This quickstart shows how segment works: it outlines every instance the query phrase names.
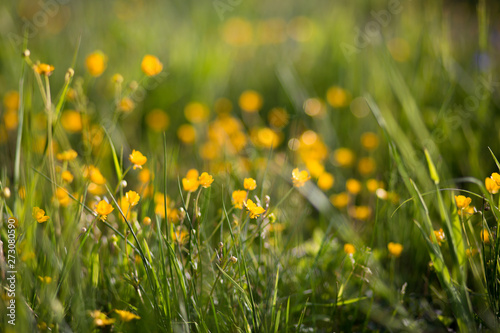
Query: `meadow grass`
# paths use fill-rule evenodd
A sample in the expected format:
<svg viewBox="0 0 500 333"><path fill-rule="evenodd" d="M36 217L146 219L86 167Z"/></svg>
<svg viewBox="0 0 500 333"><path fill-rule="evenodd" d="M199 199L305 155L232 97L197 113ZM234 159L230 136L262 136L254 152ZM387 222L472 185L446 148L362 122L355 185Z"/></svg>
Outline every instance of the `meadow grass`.
<svg viewBox="0 0 500 333"><path fill-rule="evenodd" d="M190 2L98 2L57 4L53 8L27 2L0 5L1 30L0 94L3 98L0 127L0 213L2 217L0 262L2 285L1 332L385 332L498 331L500 314L499 202L500 178L496 66L498 5L481 0L475 5L434 2L401 2L397 11L382 1L343 2L293 5L234 3L223 14L213 2L190 7ZM379 22L376 34L365 34L371 22ZM51 19L34 29L38 14ZM383 25L375 17L381 13L392 13ZM15 303L15 326L9 316L12 299Z"/></svg>

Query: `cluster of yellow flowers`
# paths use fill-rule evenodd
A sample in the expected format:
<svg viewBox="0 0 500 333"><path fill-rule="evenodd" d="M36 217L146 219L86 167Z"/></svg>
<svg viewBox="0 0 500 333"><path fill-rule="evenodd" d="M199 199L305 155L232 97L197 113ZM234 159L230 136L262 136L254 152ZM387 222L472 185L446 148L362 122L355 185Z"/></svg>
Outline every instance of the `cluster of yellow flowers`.
<svg viewBox="0 0 500 333"><path fill-rule="evenodd" d="M207 172L203 172L200 176L196 169L190 169L182 180L183 189L188 192L193 192L197 190L199 186L205 188L209 188L214 181L213 176L208 174Z"/></svg>

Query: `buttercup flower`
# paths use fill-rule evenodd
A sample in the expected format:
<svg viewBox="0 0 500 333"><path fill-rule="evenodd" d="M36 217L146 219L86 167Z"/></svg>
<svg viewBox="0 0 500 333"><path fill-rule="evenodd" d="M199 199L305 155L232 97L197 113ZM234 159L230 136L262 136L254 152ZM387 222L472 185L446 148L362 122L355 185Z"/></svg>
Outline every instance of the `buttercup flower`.
<svg viewBox="0 0 500 333"><path fill-rule="evenodd" d="M496 182L499 187L500 185L500 174L498 173L492 173L491 176L492 179Z"/></svg>
<svg viewBox="0 0 500 333"><path fill-rule="evenodd" d="M54 70L54 66L42 63L40 64L34 65L34 69L38 74L43 75L50 76Z"/></svg>
<svg viewBox="0 0 500 333"><path fill-rule="evenodd" d="M457 195L459 196L455 196L456 204L458 209L464 209L468 208L468 207L471 202L471 198L463 196L464 195Z"/></svg>
<svg viewBox="0 0 500 333"><path fill-rule="evenodd" d="M107 219L107 215L109 215L114 209L111 205L104 200L101 200L96 206L95 212L99 215L101 220L104 221Z"/></svg>
<svg viewBox="0 0 500 333"><path fill-rule="evenodd" d="M247 192L243 190L234 190L232 194L232 199L234 207L239 209L243 209L243 205L247 195Z"/></svg>
<svg viewBox="0 0 500 333"><path fill-rule="evenodd" d="M140 197L138 193L134 191L128 191L126 194L126 198L131 207L137 205L140 199Z"/></svg>
<svg viewBox="0 0 500 333"><path fill-rule="evenodd" d="M139 151L134 150L133 149L132 154L129 155L129 159L132 164L134 164L133 169L137 169L138 168L142 169L142 166L147 162L147 158Z"/></svg>
<svg viewBox="0 0 500 333"><path fill-rule="evenodd" d="M73 181L74 177L70 171L66 170L62 172L61 176L64 181L70 183Z"/></svg>
<svg viewBox="0 0 500 333"><path fill-rule="evenodd" d="M442 245L440 244L445 241L445 235L443 230L442 228L438 230L434 230L434 232L436 239L438 243L438 245ZM432 242L432 237L431 240Z"/></svg>
<svg viewBox="0 0 500 333"><path fill-rule="evenodd" d="M199 178L199 182L202 187L206 188L210 187L210 186L213 182L214 181L213 177L206 172L203 172Z"/></svg>
<svg viewBox="0 0 500 333"><path fill-rule="evenodd" d="M72 149L69 150L65 151L64 151L61 153L56 154L56 158L61 161L69 161L73 160L78 156L77 152Z"/></svg>
<svg viewBox="0 0 500 333"><path fill-rule="evenodd" d="M311 178L309 174L306 170L299 171L298 167L297 169L296 167L294 170L293 168L292 175L293 185L296 187L301 187Z"/></svg>
<svg viewBox="0 0 500 333"><path fill-rule="evenodd" d="M94 324L97 326L101 327L105 326L112 325L116 320L112 318L108 318L105 314L98 310L95 310L91 312L90 315L94 320Z"/></svg>
<svg viewBox="0 0 500 333"><path fill-rule="evenodd" d="M347 243L344 246L344 252L349 255L353 255L356 251L356 250L353 244Z"/></svg>
<svg viewBox="0 0 500 333"><path fill-rule="evenodd" d="M153 76L158 74L162 71L163 67L163 65L159 60L158 58L152 55L145 55L142 61L141 66L142 71L148 76Z"/></svg>
<svg viewBox="0 0 500 333"><path fill-rule="evenodd" d="M261 214L265 212L265 209L261 207L256 205L251 199L248 199L245 205L250 214L250 218L254 219L258 217Z"/></svg>
<svg viewBox="0 0 500 333"><path fill-rule="evenodd" d="M488 176L485 180L485 186L488 192L492 194L497 194L500 188L500 187L495 180L489 177Z"/></svg>
<svg viewBox="0 0 500 333"><path fill-rule="evenodd" d="M487 229L482 229L480 234L481 238L481 239L484 243L489 244L490 242L490 238L489 233Z"/></svg>
<svg viewBox="0 0 500 333"><path fill-rule="evenodd" d="M256 112L260 110L262 106L263 102L261 95L257 92L252 90L248 90L243 92L240 96L239 101L239 105L241 109L247 112Z"/></svg>
<svg viewBox="0 0 500 333"><path fill-rule="evenodd" d="M97 77L101 75L103 73L107 66L107 56L103 53L100 51L95 51L87 56L85 63L87 69L92 76Z"/></svg>
<svg viewBox="0 0 500 333"><path fill-rule="evenodd" d="M245 178L244 181L244 187L245 189L251 191L249 190L254 190L257 186L256 181L252 178Z"/></svg>
<svg viewBox="0 0 500 333"><path fill-rule="evenodd" d="M182 181L183 187L185 191L189 192L193 192L197 190L200 184L198 180L195 178L183 178Z"/></svg>
<svg viewBox="0 0 500 333"><path fill-rule="evenodd" d="M39 223L41 223L46 222L49 218L49 216L46 216L44 210L39 208L40 207L34 207L32 213L33 218Z"/></svg>
<svg viewBox="0 0 500 333"><path fill-rule="evenodd" d="M119 310L115 309L114 311L118 314L121 320L125 322L128 322L134 319L140 319L140 317L131 312L123 310Z"/></svg>
<svg viewBox="0 0 500 333"><path fill-rule="evenodd" d="M391 255L395 257L399 257L401 254L403 250L403 245L402 245L398 243L390 242L387 246L388 250Z"/></svg>

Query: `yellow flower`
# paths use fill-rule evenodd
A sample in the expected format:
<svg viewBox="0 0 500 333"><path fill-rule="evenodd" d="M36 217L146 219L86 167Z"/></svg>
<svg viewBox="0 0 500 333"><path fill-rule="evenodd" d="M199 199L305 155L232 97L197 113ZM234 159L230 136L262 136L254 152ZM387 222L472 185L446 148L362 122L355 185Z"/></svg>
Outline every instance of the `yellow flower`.
<svg viewBox="0 0 500 333"><path fill-rule="evenodd" d="M140 197L138 193L134 191L128 191L126 194L126 198L131 207L137 205L140 199Z"/></svg>
<svg viewBox="0 0 500 333"><path fill-rule="evenodd" d="M243 205L245 201L247 194L247 192L243 190L234 190L232 194L232 200L234 208L243 209Z"/></svg>
<svg viewBox="0 0 500 333"><path fill-rule="evenodd" d="M334 184L334 176L331 174L327 172L325 172L318 178L318 182L317 183L319 188L325 191L331 189Z"/></svg>
<svg viewBox="0 0 500 333"><path fill-rule="evenodd" d="M62 113L60 121L63 128L68 132L73 133L77 133L82 131L83 125L82 117L80 113L80 112L72 110L66 110Z"/></svg>
<svg viewBox="0 0 500 333"><path fill-rule="evenodd" d="M337 86L333 86L327 90L327 101L332 107L337 108L343 107L348 105L350 97L349 93L345 90Z"/></svg>
<svg viewBox="0 0 500 333"><path fill-rule="evenodd" d="M50 276L46 276L42 277L43 276L38 276L38 277L42 283L50 284L52 282L52 278Z"/></svg>
<svg viewBox="0 0 500 333"><path fill-rule="evenodd" d="M324 167L323 163L315 159L311 159L306 162L306 166L312 176L317 178L321 176L325 171L325 167Z"/></svg>
<svg viewBox="0 0 500 333"><path fill-rule="evenodd" d="M344 252L349 255L353 255L356 251L356 250L353 244L347 243L344 246Z"/></svg>
<svg viewBox="0 0 500 333"><path fill-rule="evenodd" d="M70 204L71 200L66 190L62 188L58 187L56 191L55 196L61 206L66 207Z"/></svg>
<svg viewBox="0 0 500 333"><path fill-rule="evenodd" d="M445 240L445 234L442 228L438 229L440 230L434 230L434 234L438 243L438 245L441 245ZM432 242L432 237L431 240Z"/></svg>
<svg viewBox="0 0 500 333"><path fill-rule="evenodd" d="M119 316L122 321L127 322L128 322L134 319L140 319L140 317L131 312L123 310L119 310L115 309L115 311Z"/></svg>
<svg viewBox="0 0 500 333"><path fill-rule="evenodd" d="M480 234L481 238L481 239L484 243L489 244L490 242L490 238L489 233L487 229L482 229Z"/></svg>
<svg viewBox="0 0 500 333"><path fill-rule="evenodd" d="M333 206L339 209L345 208L348 205L349 201L349 197L348 193L344 192L340 192L342 193L331 195L329 199Z"/></svg>
<svg viewBox="0 0 500 333"><path fill-rule="evenodd" d="M354 153L350 149L346 148L339 148L334 151L333 156L336 163L338 165L342 167L349 167L354 163L355 157Z"/></svg>
<svg viewBox="0 0 500 333"><path fill-rule="evenodd" d="M142 61L141 66L142 71L148 76L153 76L158 74L162 71L163 67L163 65L158 58L152 55L145 55Z"/></svg>
<svg viewBox="0 0 500 333"><path fill-rule="evenodd" d="M361 192L362 187L361 182L357 181L359 180L353 179L351 178L346 181L346 190L350 193L354 195L359 194L357 193Z"/></svg>
<svg viewBox="0 0 500 333"><path fill-rule="evenodd" d="M7 130L15 130L18 126L18 114L17 110L11 109L7 109L4 113L4 123Z"/></svg>
<svg viewBox="0 0 500 333"><path fill-rule="evenodd" d="M138 177L139 181L144 184L148 183L151 179L151 172L148 168L144 168L139 172Z"/></svg>
<svg viewBox="0 0 500 333"><path fill-rule="evenodd" d="M190 144L194 142L196 138L196 131L194 127L192 125L188 124L183 124L178 128L177 133L178 138L183 142L187 144Z"/></svg>
<svg viewBox="0 0 500 333"><path fill-rule="evenodd" d="M105 314L98 310L95 310L91 312L90 315L94 320L94 324L97 326L101 327L111 325L116 321L115 319L111 319L106 316Z"/></svg>
<svg viewBox="0 0 500 333"><path fill-rule="evenodd" d="M241 109L247 112L256 112L260 110L262 106L263 102L261 95L257 92L252 90L246 90L240 95L239 100L239 105Z"/></svg>
<svg viewBox="0 0 500 333"><path fill-rule="evenodd" d="M403 250L403 245L402 245L398 243L391 242L389 243L388 243L387 247L390 254L395 257L399 257L401 254Z"/></svg>
<svg viewBox="0 0 500 333"><path fill-rule="evenodd" d="M105 194L107 192L105 187L101 185L96 184L92 182L88 185L88 192L93 195L97 195L96 196Z"/></svg>
<svg viewBox="0 0 500 333"><path fill-rule="evenodd" d="M146 216L147 217L144 217L142 222L143 222L144 225L148 226L150 225L152 221L151 222L151 218Z"/></svg>
<svg viewBox="0 0 500 333"><path fill-rule="evenodd" d="M165 131L168 127L170 123L170 119L167 113L164 111L160 109L155 109L151 111L146 115L146 123L149 128L156 132L161 132Z"/></svg>
<svg viewBox="0 0 500 333"><path fill-rule="evenodd" d="M73 181L74 177L70 171L66 170L62 172L61 176L64 181L68 183L71 183Z"/></svg>
<svg viewBox="0 0 500 333"><path fill-rule="evenodd" d="M299 171L298 167L297 169L296 167L294 170L293 168L292 175L293 185L296 187L301 187L311 178L309 174L306 170Z"/></svg>
<svg viewBox="0 0 500 333"><path fill-rule="evenodd" d="M491 176L492 179L496 182L499 187L500 185L500 174L498 173L492 173Z"/></svg>
<svg viewBox="0 0 500 333"><path fill-rule="evenodd" d="M358 170L361 174L365 176L370 174L374 172L376 168L376 164L375 160L371 157L364 157L366 158L361 158L358 163Z"/></svg>
<svg viewBox="0 0 500 333"><path fill-rule="evenodd" d="M172 233L172 240L177 243L181 245L187 242L189 235L188 231L185 230L180 227L173 232Z"/></svg>
<svg viewBox="0 0 500 333"><path fill-rule="evenodd" d="M101 200L96 206L95 212L99 215L100 215L100 219L103 221L105 221L107 217L114 209L111 205L104 200Z"/></svg>
<svg viewBox="0 0 500 333"><path fill-rule="evenodd" d="M490 177L487 177L485 180L485 186L488 192L492 194L497 194L500 188L500 187L495 180Z"/></svg>
<svg viewBox="0 0 500 333"><path fill-rule="evenodd" d="M49 218L50 217L45 215L45 211L43 210L38 207L34 207L32 213L33 218L39 223L41 223L46 222Z"/></svg>
<svg viewBox="0 0 500 333"><path fill-rule="evenodd" d="M372 211L372 209L368 206L354 206L356 207L352 207L349 211L350 215L359 220L367 220L370 218Z"/></svg>
<svg viewBox="0 0 500 333"><path fill-rule="evenodd" d="M85 63L87 69L92 76L97 77L101 75L103 73L107 66L107 56L103 53L100 51L95 51L87 56Z"/></svg>
<svg viewBox="0 0 500 333"><path fill-rule="evenodd" d="M373 150L377 148L379 144L379 142L378 135L372 132L365 132L361 137L361 143L363 147L367 150Z"/></svg>
<svg viewBox="0 0 500 333"><path fill-rule="evenodd" d="M191 102L185 107L184 112L186 119L193 123L201 123L207 120L209 116L210 112L209 108L205 105L201 103L197 102Z"/></svg>
<svg viewBox="0 0 500 333"><path fill-rule="evenodd" d="M139 168L142 169L142 166L147 162L147 158L139 151L134 150L133 149L132 154L129 155L129 159L132 164L134 164L133 169Z"/></svg>
<svg viewBox="0 0 500 333"><path fill-rule="evenodd" d="M189 192L193 192L197 190L199 186L200 185L198 180L197 179L189 178L183 178L182 181L183 187L185 191Z"/></svg>
<svg viewBox="0 0 500 333"><path fill-rule="evenodd" d="M190 169L186 174L186 178L191 179L197 179L199 176L199 172L195 169Z"/></svg>
<svg viewBox="0 0 500 333"><path fill-rule="evenodd" d="M132 111L134 109L135 105L134 101L131 98L127 97L123 97L119 102L117 106L118 109L123 112L128 113Z"/></svg>
<svg viewBox="0 0 500 333"><path fill-rule="evenodd" d="M206 188L210 187L214 180L213 177L206 172L203 172L199 178L199 182L202 187Z"/></svg>
<svg viewBox="0 0 500 333"><path fill-rule="evenodd" d="M288 123L290 117L286 110L282 108L274 108L269 112L268 116L268 120L271 126L275 127L276 128L281 128L285 127Z"/></svg>
<svg viewBox="0 0 500 333"><path fill-rule="evenodd" d="M457 195L459 196L455 196L456 204L459 210L460 209L464 209L468 208L468 207L471 202L471 198L463 196L464 195Z"/></svg>
<svg viewBox="0 0 500 333"><path fill-rule="evenodd" d="M244 187L245 189L250 191L255 189L257 186L256 181L252 178L245 178L244 181Z"/></svg>
<svg viewBox="0 0 500 333"><path fill-rule="evenodd" d="M42 63L43 64L40 64L34 65L34 69L38 74L43 75L50 76L54 70L54 66Z"/></svg>
<svg viewBox="0 0 500 333"><path fill-rule="evenodd" d="M258 217L260 215L265 212L265 209L261 207L256 205L251 199L247 199L247 201L245 205L250 214L250 218L254 219Z"/></svg>
<svg viewBox="0 0 500 333"><path fill-rule="evenodd" d="M65 151L64 151L61 153L56 154L56 158L61 161L69 161L73 160L78 156L77 152L72 149L69 150Z"/></svg>
<svg viewBox="0 0 500 333"><path fill-rule="evenodd" d="M91 165L89 173L90 179L92 182L98 185L103 185L106 183L106 179L105 178L97 167L93 167Z"/></svg>
<svg viewBox="0 0 500 333"><path fill-rule="evenodd" d="M366 182L366 186L369 192L374 193L379 189L382 189L383 187L383 182L377 180L372 178L373 179L368 179Z"/></svg>
<svg viewBox="0 0 500 333"><path fill-rule="evenodd" d="M16 91L8 91L4 96L3 103L5 107L5 109L10 110L18 110L19 106L19 93Z"/></svg>

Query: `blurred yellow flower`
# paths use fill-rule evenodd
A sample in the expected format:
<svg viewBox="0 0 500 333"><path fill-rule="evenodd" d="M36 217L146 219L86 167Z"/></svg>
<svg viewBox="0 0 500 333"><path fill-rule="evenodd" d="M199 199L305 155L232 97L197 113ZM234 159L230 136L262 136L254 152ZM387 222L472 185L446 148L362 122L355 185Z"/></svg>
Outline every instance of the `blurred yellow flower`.
<svg viewBox="0 0 500 333"><path fill-rule="evenodd" d="M203 172L199 178L199 184L204 188L209 188L213 182L214 181L213 177L206 172Z"/></svg>
<svg viewBox="0 0 500 333"><path fill-rule="evenodd" d="M378 190L378 189L383 188L383 182L372 178L373 179L368 179L366 182L366 186L369 192L374 193Z"/></svg>
<svg viewBox="0 0 500 333"><path fill-rule="evenodd" d="M485 180L485 185L486 189L489 193L494 194L498 193L500 186L496 183L497 182L490 177L487 177Z"/></svg>
<svg viewBox="0 0 500 333"><path fill-rule="evenodd" d="M49 218L49 216L46 216L44 210L39 208L40 207L34 207L32 213L33 218L39 223L41 223L46 222Z"/></svg>
<svg viewBox="0 0 500 333"><path fill-rule="evenodd" d="M243 205L245 201L247 194L247 192L243 190L234 190L232 194L232 200L234 208L243 209Z"/></svg>
<svg viewBox="0 0 500 333"><path fill-rule="evenodd" d="M5 109L10 110L18 110L19 106L19 93L16 91L9 91L4 95L3 102Z"/></svg>
<svg viewBox="0 0 500 333"><path fill-rule="evenodd" d="M38 276L38 278L42 283L49 284L52 282L52 277L48 276Z"/></svg>
<svg viewBox="0 0 500 333"><path fill-rule="evenodd" d="M99 215L101 220L104 221L107 219L107 215L109 215L114 209L111 205L104 200L101 200L96 206L95 212Z"/></svg>
<svg viewBox="0 0 500 333"><path fill-rule="evenodd" d="M334 151L333 156L335 163L341 167L350 167L354 163L355 157L354 153L350 149L346 148L339 148Z"/></svg>
<svg viewBox="0 0 500 333"><path fill-rule="evenodd" d="M253 90L246 90L240 95L239 100L239 105L242 110L248 112L256 112L260 110L263 104L263 101L261 95L257 92Z"/></svg>
<svg viewBox="0 0 500 333"><path fill-rule="evenodd" d="M66 207L70 204L71 200L66 190L62 188L58 187L56 191L55 196L57 200L61 206Z"/></svg>
<svg viewBox="0 0 500 333"><path fill-rule="evenodd" d="M62 114L60 119L62 127L68 132L73 133L81 132L83 127L83 123L82 118L80 112L72 110L65 110Z"/></svg>
<svg viewBox="0 0 500 333"><path fill-rule="evenodd" d="M359 160L358 165L358 170L360 174L366 176L371 174L375 171L376 167L376 163L374 159L371 157L364 157Z"/></svg>
<svg viewBox="0 0 500 333"><path fill-rule="evenodd" d="M149 128L156 132L162 132L166 130L169 126L170 122L170 118L166 112L160 109L153 109L153 110L149 112L146 116L146 123Z"/></svg>
<svg viewBox="0 0 500 333"><path fill-rule="evenodd" d="M133 164L133 169L137 169L138 168L142 169L142 166L147 162L147 158L139 151L133 150L129 157L130 162Z"/></svg>
<svg viewBox="0 0 500 333"><path fill-rule="evenodd" d="M180 227L179 227L174 231L172 233L172 240L177 243L181 245L187 242L189 235L188 231L185 230Z"/></svg>
<svg viewBox="0 0 500 333"><path fill-rule="evenodd" d="M94 52L88 55L85 61L85 64L87 69L91 76L97 77L99 76L103 73L107 66L107 56L103 53L100 51L94 51Z"/></svg>
<svg viewBox="0 0 500 333"><path fill-rule="evenodd" d="M186 178L191 179L197 179L199 176L199 174L198 170L193 168L193 169L188 170L188 172L186 174Z"/></svg>
<svg viewBox="0 0 500 333"><path fill-rule="evenodd" d="M326 95L327 102L333 107L336 108L344 107L348 105L349 104L350 96L348 92L340 87L336 86L335 86L328 88Z"/></svg>
<svg viewBox="0 0 500 333"><path fill-rule="evenodd" d="M126 198L131 207L137 205L140 199L140 197L138 193L134 191L131 190L126 193Z"/></svg>
<svg viewBox="0 0 500 333"><path fill-rule="evenodd" d="M306 166L312 176L317 178L321 176L325 171L325 169L324 164L320 161L316 159L310 159L306 161Z"/></svg>
<svg viewBox="0 0 500 333"><path fill-rule="evenodd" d="M73 181L74 177L73 175L70 171L66 170L62 172L61 176L63 181L68 182L66 183L71 183Z"/></svg>
<svg viewBox="0 0 500 333"><path fill-rule="evenodd" d="M363 147L367 150L373 150L377 148L379 144L379 142L378 135L372 132L366 132L362 134L361 139L361 143Z"/></svg>
<svg viewBox="0 0 500 333"><path fill-rule="evenodd" d="M334 184L334 176L331 174L327 172L325 172L319 176L317 183L318 187L324 191L331 189Z"/></svg>
<svg viewBox="0 0 500 333"><path fill-rule="evenodd" d="M490 242L490 237L489 233L487 229L482 229L480 234L481 238L481 239L484 243L489 244Z"/></svg>
<svg viewBox="0 0 500 333"><path fill-rule="evenodd" d="M329 199L333 206L339 209L345 208L349 203L350 198L349 197L348 193L344 192L340 192L342 193L331 195Z"/></svg>
<svg viewBox="0 0 500 333"><path fill-rule="evenodd" d="M119 110L124 112L127 113L131 112L135 107L135 103L134 102L131 98L127 97L123 97L119 102L117 106Z"/></svg>
<svg viewBox="0 0 500 333"><path fill-rule="evenodd" d="M250 218L254 219L258 217L260 215L265 212L265 209L261 207L256 205L251 199L247 199L246 203L245 205L250 214Z"/></svg>
<svg viewBox="0 0 500 333"><path fill-rule="evenodd" d="M149 55L145 55L142 61L141 66L142 71L148 76L153 76L158 74L162 71L163 67L163 65L157 57L147 54Z"/></svg>
<svg viewBox="0 0 500 333"><path fill-rule="evenodd" d="M184 109L184 113L187 120L193 123L200 123L204 122L208 119L210 112L209 108L205 105L201 103L197 102L190 102Z"/></svg>
<svg viewBox="0 0 500 333"><path fill-rule="evenodd" d="M285 109L281 108L275 108L271 109L268 115L268 119L269 123L272 127L278 128L282 128L286 126L288 124L290 116L289 115Z"/></svg>
<svg viewBox="0 0 500 333"><path fill-rule="evenodd" d="M115 309L114 311L118 314L121 320L125 322L128 322L135 319L140 319L140 317L131 312L123 310L119 310Z"/></svg>
<svg viewBox="0 0 500 333"><path fill-rule="evenodd" d="M464 209L468 208L468 207L471 202L471 198L463 196L464 195L457 195L459 196L455 196L456 204L459 210L460 209Z"/></svg>
<svg viewBox="0 0 500 333"><path fill-rule="evenodd" d="M187 144L190 144L194 142L196 138L196 131L194 127L192 125L188 124L183 124L178 128L177 133L178 138L183 142Z"/></svg>
<svg viewBox="0 0 500 333"><path fill-rule="evenodd" d="M193 192L197 190L200 184L197 178L183 178L182 180L182 184L185 191L189 192Z"/></svg>
<svg viewBox="0 0 500 333"><path fill-rule="evenodd" d="M389 242L387 246L389 253L394 257L398 257L400 256L402 252L404 247L400 244L399 243Z"/></svg>
<svg viewBox="0 0 500 333"><path fill-rule="evenodd" d="M356 250L353 244L347 243L344 246L344 252L349 255L351 255L355 254Z"/></svg>
<svg viewBox="0 0 500 333"><path fill-rule="evenodd" d="M350 215L356 219L365 221L369 219L371 217L372 209L368 206L362 205L360 206L356 206L352 207L349 211Z"/></svg>
<svg viewBox="0 0 500 333"><path fill-rule="evenodd" d="M88 192L93 195L102 195L106 193L107 192L105 187L101 185L96 184L92 182L88 185Z"/></svg>
<svg viewBox="0 0 500 333"><path fill-rule="evenodd" d="M90 315L94 320L94 325L101 327L112 325L116 320L113 318L108 318L105 314L98 310L95 310L91 312Z"/></svg>
<svg viewBox="0 0 500 333"><path fill-rule="evenodd" d="M316 98L308 98L304 103L303 107L306 114L312 117L320 116L324 114L325 112L325 107L324 102Z"/></svg>
<svg viewBox="0 0 500 333"><path fill-rule="evenodd" d="M442 228L438 229L440 230L434 230L434 234L438 243L438 245L441 245L445 240L445 234ZM431 240L432 242L432 237Z"/></svg>
<svg viewBox="0 0 500 333"><path fill-rule="evenodd" d="M54 66L42 63L40 64L35 64L33 67L36 72L41 75L43 75L50 76L54 70Z"/></svg>
<svg viewBox="0 0 500 333"><path fill-rule="evenodd" d="M90 180L94 183L98 185L103 185L106 183L106 179L102 174L98 168L91 166L90 165L89 176Z"/></svg>
<svg viewBox="0 0 500 333"><path fill-rule="evenodd" d="M354 195L355 195L361 192L362 186L361 182L355 179L351 178L346 181L346 190L350 193Z"/></svg>
<svg viewBox="0 0 500 333"><path fill-rule="evenodd" d="M299 170L300 169L296 168L292 170L292 175L293 185L296 187L301 187L311 178L309 174L306 170L299 171Z"/></svg>
<svg viewBox="0 0 500 333"><path fill-rule="evenodd" d="M146 216L145 218L144 216L142 223L147 226L149 226L151 223L152 222L150 217Z"/></svg>
<svg viewBox="0 0 500 333"><path fill-rule="evenodd" d="M249 191L256 189L257 185L255 179L251 178L245 178L244 180L244 184L243 184L245 189Z"/></svg>
<svg viewBox="0 0 500 333"><path fill-rule="evenodd" d="M78 155L76 151L72 149L68 149L70 150L63 151L62 153L58 153L56 154L56 158L61 161L71 161L75 159Z"/></svg>
<svg viewBox="0 0 500 333"><path fill-rule="evenodd" d="M19 122L18 121L18 114L17 110L12 109L8 109L4 111L3 118L6 130L15 130L18 126Z"/></svg>
<svg viewBox="0 0 500 333"><path fill-rule="evenodd" d="M491 176L492 179L496 182L499 187L500 185L500 174L498 173L492 173Z"/></svg>
<svg viewBox="0 0 500 333"><path fill-rule="evenodd" d="M151 171L147 168L143 168L143 169L139 171L138 176L138 180L143 184L144 184L148 183L151 179Z"/></svg>

